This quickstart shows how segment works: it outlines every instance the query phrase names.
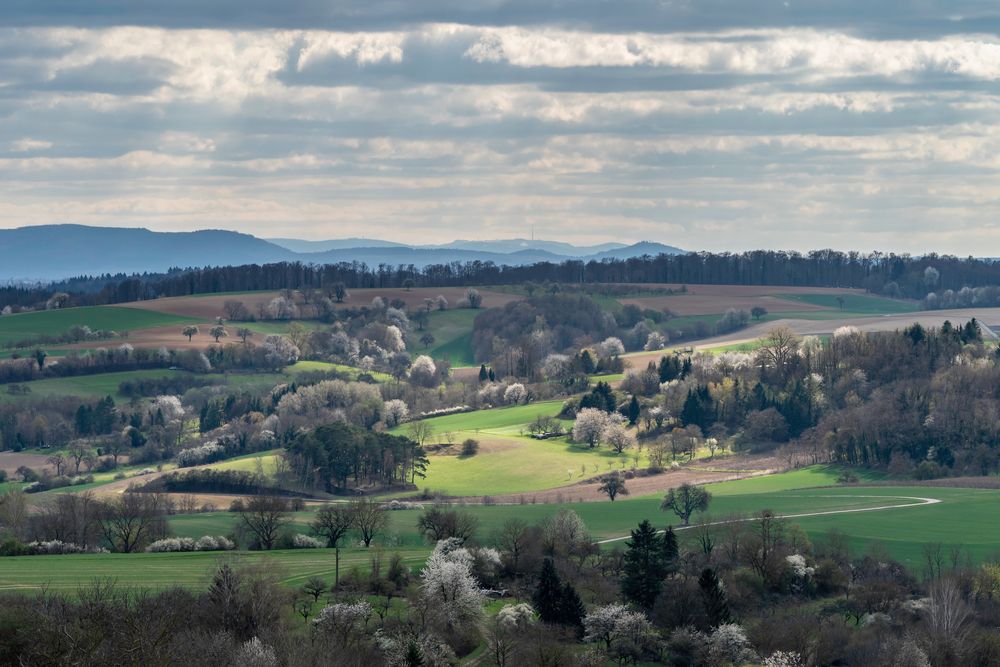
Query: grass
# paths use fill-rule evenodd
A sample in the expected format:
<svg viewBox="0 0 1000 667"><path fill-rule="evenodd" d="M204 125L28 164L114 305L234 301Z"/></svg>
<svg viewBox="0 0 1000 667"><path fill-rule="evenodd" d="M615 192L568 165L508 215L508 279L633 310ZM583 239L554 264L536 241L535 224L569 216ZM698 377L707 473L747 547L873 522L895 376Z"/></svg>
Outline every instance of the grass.
<svg viewBox="0 0 1000 667"><path fill-rule="evenodd" d="M993 490L890 486L826 486L835 482L842 469L836 466L815 466L787 473L708 485L713 495L709 515L695 515L694 521L753 513L766 508L785 515L909 504L905 496L939 498L940 504L793 519L813 542L822 541L831 529L846 533L857 556L877 545L919 573L926 544L941 543L946 557L953 546L976 563L1000 555L1000 533L983 528L994 524L1000 505L1000 491ZM152 588L174 585L204 587L208 576L221 560L230 558L263 565L276 572L286 585L298 585L310 576L332 577L333 553L328 549L233 554L199 553L121 555L117 554L3 558L0 570L0 590L35 590L47 584L52 589L71 591L94 577L115 577L120 583ZM647 518L659 527L678 524L677 517L659 510L660 495L606 502L472 506L463 509L479 519L478 537L488 542L492 533L512 517L536 524L561 509L571 509L579 514L596 540L624 536L640 521ZM388 550L399 551L411 566L418 566L429 552L415 526L421 510L391 511L389 526L377 542ZM238 516L227 511L170 517L170 527L177 536L196 537L207 534L228 534L235 528ZM353 535L342 553L342 573L354 567L367 569L371 552L358 547ZM291 531L306 532L311 512L294 513ZM878 482L879 475L855 471L864 482ZM610 546L624 547L621 541Z"/></svg>
<svg viewBox="0 0 1000 667"><path fill-rule="evenodd" d="M837 295L827 294L780 294L779 298L832 309L839 313L843 311L855 314L876 315L913 312L920 309L914 302L896 300L868 295L846 294L838 296L843 302L842 308Z"/></svg>
<svg viewBox="0 0 1000 667"><path fill-rule="evenodd" d="M454 309L443 311L431 311L425 331L414 330L411 335L413 339L410 343L410 349L415 355L426 354L435 359L444 359L450 361L454 367L470 366L475 364L472 347L472 333L474 318L482 311L466 309ZM426 333L430 333L436 340L429 346L422 345L418 339Z"/></svg>
<svg viewBox="0 0 1000 667"><path fill-rule="evenodd" d="M190 318L142 309L114 306L93 306L24 313L0 317L0 343L20 340L43 335L58 335L66 332L75 325L87 326L94 330L111 330L119 332L179 324L194 321Z"/></svg>
<svg viewBox="0 0 1000 667"><path fill-rule="evenodd" d="M335 563L333 551L324 548L265 552L205 552L118 554L86 554L62 556L29 556L4 558L0 576L0 591L34 591L44 586L51 591L74 593L93 579L114 579L119 585L150 589L162 589L179 586L207 589L211 575L222 562L233 561L244 564L260 566L277 575L281 582L291 587L301 586L309 577L320 576L327 580L333 580ZM363 549L346 549L341 552L341 575L353 568L368 570L372 553ZM412 567L421 565L429 552L429 548L412 548L399 551L404 560Z"/></svg>

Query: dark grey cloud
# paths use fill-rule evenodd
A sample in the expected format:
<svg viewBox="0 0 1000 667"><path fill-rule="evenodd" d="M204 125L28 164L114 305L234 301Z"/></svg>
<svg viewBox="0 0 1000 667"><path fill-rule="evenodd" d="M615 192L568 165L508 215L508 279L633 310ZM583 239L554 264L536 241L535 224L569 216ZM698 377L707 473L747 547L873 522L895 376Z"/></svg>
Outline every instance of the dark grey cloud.
<svg viewBox="0 0 1000 667"><path fill-rule="evenodd" d="M491 0L483 3L464 0L432 0L417 2L398 0L302 0L280 3L269 0L174 0L170 2L136 2L132 0L6 0L0 7L0 24L10 26L71 26L102 27L134 25L174 28L376 30L407 27L423 23L459 23L473 25L557 25L617 32L646 31L656 32L701 31L773 27L780 28L821 28L843 30L876 37L923 37L959 33L996 33L1000 28L1000 6L988 0L885 0L879 3L866 0L635 0L625 3L615 0Z"/></svg>

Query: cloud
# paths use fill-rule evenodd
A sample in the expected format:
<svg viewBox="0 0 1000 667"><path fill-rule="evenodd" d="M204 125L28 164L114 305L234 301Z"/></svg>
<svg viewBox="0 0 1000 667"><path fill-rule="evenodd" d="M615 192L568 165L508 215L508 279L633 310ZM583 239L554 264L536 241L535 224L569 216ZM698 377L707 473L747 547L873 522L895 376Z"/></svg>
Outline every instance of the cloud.
<svg viewBox="0 0 1000 667"><path fill-rule="evenodd" d="M33 139L29 137L28 137L11 142L9 146L9 151L16 153L43 151L53 147L53 143L46 141Z"/></svg>
<svg viewBox="0 0 1000 667"><path fill-rule="evenodd" d="M965 2L949 19L942 3L928 2L888 30L881 3L780 9L782 2L751 13L744 4L713 0L639 3L611 12L598 0L581 1L571 21L551 2L323 4L278 16L271 5L248 0L235 23L216 3L190 4L191 14L123 3L82 3L55 19L38 7L11 0L0 11L0 29L0 225L69 221L173 229L226 226L252 233L316 238L361 235L425 242L461 237L511 236L534 225L540 234L588 241L653 239L689 248L847 247L999 253L1000 135L994 121L999 110L1000 38L971 32L972 18L991 11L986 3ZM947 238L941 227L969 230Z"/></svg>

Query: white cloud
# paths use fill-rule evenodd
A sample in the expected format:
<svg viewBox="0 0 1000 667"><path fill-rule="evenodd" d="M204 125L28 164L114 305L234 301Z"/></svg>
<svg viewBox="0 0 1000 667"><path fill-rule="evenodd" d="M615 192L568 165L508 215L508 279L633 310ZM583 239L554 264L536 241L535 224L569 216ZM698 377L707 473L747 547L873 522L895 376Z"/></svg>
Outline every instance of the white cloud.
<svg viewBox="0 0 1000 667"><path fill-rule="evenodd" d="M53 143L48 141L34 139L27 137L22 139L17 140L10 143L9 148L10 152L29 152L46 150L53 147Z"/></svg>

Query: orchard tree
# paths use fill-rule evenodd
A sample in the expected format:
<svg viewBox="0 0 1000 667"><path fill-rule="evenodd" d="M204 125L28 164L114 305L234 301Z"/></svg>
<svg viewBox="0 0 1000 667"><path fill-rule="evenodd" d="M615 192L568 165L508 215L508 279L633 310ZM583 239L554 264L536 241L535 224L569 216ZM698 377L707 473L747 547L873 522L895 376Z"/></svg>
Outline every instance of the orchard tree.
<svg viewBox="0 0 1000 667"><path fill-rule="evenodd" d="M605 442L617 453L620 454L626 449L636 444L635 438L622 423L621 423L610 418L600 438Z"/></svg>
<svg viewBox="0 0 1000 667"><path fill-rule="evenodd" d="M242 327L237 329L236 334L241 340L245 346L249 338L253 337L253 331L246 327Z"/></svg>
<svg viewBox="0 0 1000 667"><path fill-rule="evenodd" d="M610 421L607 413L597 408L584 408L578 412L572 431L573 439L578 442L585 442L592 448L596 447L604 436Z"/></svg>
<svg viewBox="0 0 1000 667"><path fill-rule="evenodd" d="M182 333L183 335L188 337L190 343L193 337L199 333L199 328L196 326L190 325L183 328Z"/></svg>
<svg viewBox="0 0 1000 667"><path fill-rule="evenodd" d="M607 476L598 489L607 495L613 503L618 495L629 495L624 477L616 473Z"/></svg>
<svg viewBox="0 0 1000 667"><path fill-rule="evenodd" d="M670 489L661 503L661 510L669 510L674 512L682 521L684 525L689 525L690 516L696 511L706 512L711 500L711 494L703 487L685 483L674 489Z"/></svg>
<svg viewBox="0 0 1000 667"><path fill-rule="evenodd" d="M214 338L216 343L219 343L220 339L224 337L228 337L228 333L225 327L221 324L217 324L210 329L210 335Z"/></svg>

